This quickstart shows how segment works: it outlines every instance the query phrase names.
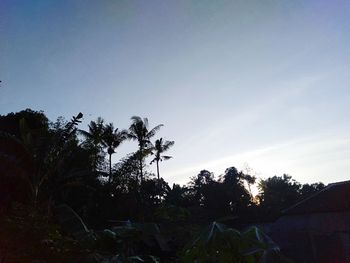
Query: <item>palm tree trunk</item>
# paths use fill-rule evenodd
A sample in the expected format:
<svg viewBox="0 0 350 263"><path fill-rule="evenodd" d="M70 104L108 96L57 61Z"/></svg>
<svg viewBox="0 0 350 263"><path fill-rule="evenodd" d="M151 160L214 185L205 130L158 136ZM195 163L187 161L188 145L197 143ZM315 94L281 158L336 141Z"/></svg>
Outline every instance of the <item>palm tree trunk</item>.
<svg viewBox="0 0 350 263"><path fill-rule="evenodd" d="M140 184L142 184L143 180L143 145L140 145L139 148L139 155L140 171Z"/></svg>
<svg viewBox="0 0 350 263"><path fill-rule="evenodd" d="M141 156L140 161L140 184L142 184L143 180L143 161Z"/></svg>
<svg viewBox="0 0 350 263"><path fill-rule="evenodd" d="M159 162L157 159L156 163L157 167L157 172L158 182L160 178L159 167Z"/></svg>
<svg viewBox="0 0 350 263"><path fill-rule="evenodd" d="M111 182L112 178L112 167L111 158L112 154L109 154L109 182Z"/></svg>

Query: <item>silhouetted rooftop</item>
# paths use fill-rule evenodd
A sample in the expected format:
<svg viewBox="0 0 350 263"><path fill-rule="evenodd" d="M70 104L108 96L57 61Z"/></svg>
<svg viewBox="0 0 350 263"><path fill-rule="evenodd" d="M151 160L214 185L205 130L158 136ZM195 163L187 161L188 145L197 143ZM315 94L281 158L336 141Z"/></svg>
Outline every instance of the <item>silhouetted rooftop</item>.
<svg viewBox="0 0 350 263"><path fill-rule="evenodd" d="M288 215L295 214L299 214L320 213L331 212L350 211L350 181L345 181L341 182L335 183L330 184L325 188L317 193L306 199L302 201L283 211L283 214Z"/></svg>

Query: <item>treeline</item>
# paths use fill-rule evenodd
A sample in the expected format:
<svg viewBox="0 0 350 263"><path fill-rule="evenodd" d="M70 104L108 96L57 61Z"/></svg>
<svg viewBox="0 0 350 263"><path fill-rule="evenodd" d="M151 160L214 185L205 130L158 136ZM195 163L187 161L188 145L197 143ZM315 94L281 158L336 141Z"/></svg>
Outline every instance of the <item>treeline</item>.
<svg viewBox="0 0 350 263"><path fill-rule="evenodd" d="M174 145L174 141L167 141L162 138L154 139L162 124L150 128L147 119L134 116L128 129L119 129L99 118L89 123L87 130L83 130L78 127L84 115L80 113L69 121L59 118L54 122L49 121L44 113L28 109L23 111L0 116L0 125L2 134L11 134L15 140L10 143L9 138L2 137L2 175L15 180L14 173L20 174L20 178L30 178L30 186L28 190L16 190L19 186L17 181L10 187L4 184L2 192L3 200L9 200L17 195L25 195L25 200L30 200L34 203L50 200L52 204L66 203L72 207L90 223L94 226L102 226L109 220L154 220L154 213L160 206L169 205L196 210L192 215L193 221L204 222L227 216L234 216L239 223L274 220L283 209L312 194L324 187L322 183L301 185L287 175L277 176L256 182L256 178L233 167L227 169L224 174L215 179L213 173L203 169L187 183L184 187L176 184L170 187L160 176L160 163L171 158L166 152ZM114 165L111 158L121 144L131 139L138 143L138 149L126 156ZM253 197L249 186L258 183L259 195ZM153 174L147 170L148 164L156 164L157 175Z"/></svg>
<svg viewBox="0 0 350 263"><path fill-rule="evenodd" d="M89 123L87 130L82 130L79 126L84 115L80 113L67 121L60 117L52 123L44 113L28 109L23 111L0 116L0 203L2 216L9 213L15 204L22 204L49 218L54 218L55 207L65 203L76 212L89 227L97 230L130 222L156 222L162 224L177 224L181 226L181 231L177 228L172 233L173 247L180 248L185 244L191 231L212 221L221 221L233 227L242 228L253 223L272 221L280 216L282 210L311 195L324 187L323 183L309 184L300 184L287 175L277 176L263 180L258 180L253 176L232 167L228 168L222 175L216 177L209 171L203 170L191 178L187 185L182 186L177 184L170 186L161 176L161 162L171 158L166 152L174 145L174 141L167 141L162 138L157 138L157 133L163 124L149 128L148 119L136 116L132 117L130 125L127 129L120 129L100 118ZM112 156L121 144L133 139L137 142L138 148L113 165ZM258 196L253 196L250 190L253 184L258 186L259 192ZM153 174L149 170L149 165L155 165L157 173Z"/></svg>

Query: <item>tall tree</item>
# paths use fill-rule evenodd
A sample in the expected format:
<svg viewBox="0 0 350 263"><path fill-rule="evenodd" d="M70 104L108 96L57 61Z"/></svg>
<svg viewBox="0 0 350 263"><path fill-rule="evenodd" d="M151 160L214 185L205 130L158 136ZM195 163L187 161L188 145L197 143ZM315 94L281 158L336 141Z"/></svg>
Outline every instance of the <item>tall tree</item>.
<svg viewBox="0 0 350 263"><path fill-rule="evenodd" d="M49 129L46 125L33 128L29 126L27 120L23 117L19 122L20 139L5 132L0 131L0 146L1 150L0 157L0 174L4 177L1 181L7 181L7 175L11 175L15 179L19 179L19 184L25 183L30 198L26 199L32 199L34 206L36 206L40 195L46 195L46 201L50 202L55 193L56 189L60 189L63 184L68 181L68 177L64 178L72 169L69 162L77 146L76 135L76 126L81 122L82 112L73 117L62 129L58 130Z"/></svg>
<svg viewBox="0 0 350 263"><path fill-rule="evenodd" d="M102 141L105 147L106 145L107 149L107 152L109 156L109 182L111 181L112 175L112 162L111 160L112 156L115 152L115 150L126 138L127 133L123 130L119 132L118 128L114 129L113 123L108 123L104 128Z"/></svg>
<svg viewBox="0 0 350 263"><path fill-rule="evenodd" d="M243 172L239 171L234 167L230 167L225 170L225 174L220 178L223 187L222 191L225 192L227 205L232 214L237 214L241 212L247 208L250 202L251 198L249 191L245 188L244 183L248 177ZM253 179L249 178L249 182L251 179L253 182Z"/></svg>
<svg viewBox="0 0 350 263"><path fill-rule="evenodd" d="M155 156L153 160L149 163L151 164L155 162L156 163L157 171L157 176L158 180L160 179L159 166L159 162L164 160L168 160L173 157L169 156L163 155L161 155L174 145L174 141L163 141L163 138L161 138L156 140L154 145L152 148L152 152Z"/></svg>
<svg viewBox="0 0 350 263"><path fill-rule="evenodd" d="M204 206L207 200L207 193L209 188L214 185L215 181L213 173L207 170L201 170L198 175L190 178L191 180L188 185L189 185L191 198L192 200L195 205Z"/></svg>
<svg viewBox="0 0 350 263"><path fill-rule="evenodd" d="M104 125L104 120L100 117L98 117L96 121L91 121L89 125L88 126L88 131L83 130L79 130L80 134L84 137L85 141L82 144L92 152L91 157L92 165L94 170L97 170L97 168L99 164L103 158L102 153L103 147Z"/></svg>
<svg viewBox="0 0 350 263"><path fill-rule="evenodd" d="M258 183L259 194L258 197L260 200L260 206L266 214L267 219L273 220L279 216L282 210L287 208L300 200L300 192L301 184L295 181L291 176L285 174L282 176L275 176L262 180Z"/></svg>
<svg viewBox="0 0 350 263"><path fill-rule="evenodd" d="M158 125L151 129L149 129L148 119L146 118L142 118L138 116L133 116L132 118L131 116L132 123L129 129L127 137L138 142L138 145L139 149L137 155L140 165L140 181L142 184L143 178L143 165L145 156L147 156L150 152L150 148L151 142L150 140L163 125L163 124Z"/></svg>

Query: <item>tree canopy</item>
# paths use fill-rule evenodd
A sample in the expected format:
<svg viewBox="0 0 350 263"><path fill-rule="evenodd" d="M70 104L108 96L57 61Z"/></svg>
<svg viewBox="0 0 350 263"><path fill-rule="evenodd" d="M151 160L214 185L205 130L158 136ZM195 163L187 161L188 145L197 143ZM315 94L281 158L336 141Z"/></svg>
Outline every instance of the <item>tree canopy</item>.
<svg viewBox="0 0 350 263"><path fill-rule="evenodd" d="M102 262L109 262L101 253L100 246L112 253L121 260L112 262L133 262L136 256L143 260L152 260L145 253L149 251L166 262L175 262L179 256L179 252L186 248L189 236L194 236L197 230L214 221L225 222L228 226L240 229L251 224L276 220L284 209L324 188L323 183L301 184L292 179L290 175L276 176L258 181L259 194L254 197L249 188L256 183L256 177L232 167L227 168L223 174L218 176L204 168L185 185L174 184L170 186L160 175L159 163L172 158L167 153L176 143L160 138L154 138L163 124L150 128L147 118L134 116L128 129L116 128L112 122L106 122L100 117L90 122L85 130L80 127L83 114L79 112L68 121L61 117L52 123L43 112L28 109L15 113L0 116L0 217L7 222L15 222L15 228L23 227L18 218L42 225L38 228L29 227L41 238L51 240L58 249L69 249L66 251L97 251ZM126 143L127 139L134 140L139 144L136 149L113 164L111 158L121 143ZM80 249L70 242L64 231L68 231L77 240L83 237L94 246L81 245ZM220 236L224 236L233 231L218 224L214 224ZM184 259L198 254L197 247L191 247L192 254L185 254ZM11 239L10 234L0 231L0 239ZM245 257L225 251L223 255L230 257ZM149 165L156 163L156 175L149 169ZM61 233L53 242L51 237L54 233ZM243 237L237 232L234 236ZM252 258L262 256L258 253ZM62 244L69 244L69 248ZM79 234L74 233L78 229ZM121 248L118 244L124 244Z"/></svg>

